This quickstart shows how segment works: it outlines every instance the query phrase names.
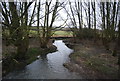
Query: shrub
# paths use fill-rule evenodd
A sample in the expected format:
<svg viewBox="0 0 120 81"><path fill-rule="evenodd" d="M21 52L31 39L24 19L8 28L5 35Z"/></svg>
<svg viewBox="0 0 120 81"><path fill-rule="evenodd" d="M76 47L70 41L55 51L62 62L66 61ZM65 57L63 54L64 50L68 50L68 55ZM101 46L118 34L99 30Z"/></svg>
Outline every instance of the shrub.
<svg viewBox="0 0 120 81"><path fill-rule="evenodd" d="M81 39L82 38L86 39L90 39L95 37L95 34L98 38L99 34L94 32L96 31L93 29L84 28L82 29L78 31L77 30L76 37L77 37Z"/></svg>

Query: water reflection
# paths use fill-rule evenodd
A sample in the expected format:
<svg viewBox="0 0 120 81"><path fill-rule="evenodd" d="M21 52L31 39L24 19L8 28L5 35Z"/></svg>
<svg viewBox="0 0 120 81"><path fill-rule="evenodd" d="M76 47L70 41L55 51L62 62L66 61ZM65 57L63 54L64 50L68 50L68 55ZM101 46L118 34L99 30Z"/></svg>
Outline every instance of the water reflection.
<svg viewBox="0 0 120 81"><path fill-rule="evenodd" d="M23 69L18 71L15 71L7 75L5 78L10 79L81 79L81 76L75 73L71 72L68 71L63 65L63 63L67 62L68 60L69 62L69 54L73 52L73 50L69 49L63 42L62 40L57 40L52 44L56 46L58 51L51 53L47 54L46 59L39 59L28 65Z"/></svg>

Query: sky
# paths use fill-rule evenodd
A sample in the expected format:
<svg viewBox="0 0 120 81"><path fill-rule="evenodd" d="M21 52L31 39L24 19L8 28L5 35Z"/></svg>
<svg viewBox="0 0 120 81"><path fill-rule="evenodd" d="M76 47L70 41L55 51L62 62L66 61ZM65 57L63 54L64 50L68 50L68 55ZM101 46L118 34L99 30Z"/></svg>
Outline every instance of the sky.
<svg viewBox="0 0 120 81"><path fill-rule="evenodd" d="M67 14L65 10L66 9L63 9L58 12L59 14L56 19L54 23L53 22L53 26L61 26L67 18L68 18L67 22L66 21L67 25L68 25L72 27L73 27L71 22L70 17L69 19ZM99 16L100 14L100 10L99 6L97 2L104 1L119 1L117 0L77 0L75 1L80 1L81 2L82 1L83 6L85 1L87 3L89 1L96 1L96 12L97 20L96 18L97 22L96 20L97 28L101 28L98 26L102 26L100 25L101 23L101 17ZM70 7L68 3L66 2L69 1L70 1L72 6L76 5L75 4L74 1L76 0L57 0L62 3L63 1L65 5L66 4L65 6L67 10L70 14L71 15ZM87 24L87 19L84 8L82 11L83 13L82 12L83 16L83 23L86 24ZM43 5L41 6L40 17L44 16L45 10L45 5ZM29 15L31 16L34 6L35 2L34 4L33 2L29 9ZM54 5L56 0L52 0L51 7L50 8ZM52 16L52 14L50 14L49 23L50 24ZM46 0L41 0L39 1L41 1L41 4L45 3ZM21 1L25 2L25 0L14 0L15 1L17 1L17 2ZM43 23L44 19L42 19L41 18L40 23L42 23L43 26ZM35 26L37 25L37 22L36 22L32 25ZM36 14L34 20L38 19L37 18L37 15ZM76 15L75 17L77 21L78 22L78 19ZM3 0L1 1L6 1L7 3L7 0ZM28 2L33 0L27 0ZM39 0L38 0L34 0L38 2ZM11 0L8 1L14 1L13 0ZM74 7L71 8L76 9ZM92 14L92 10L91 8L91 12ZM85 7L86 9L88 8L86 7ZM47 1L49 2L50 0ZM59 9L62 7L58 8ZM77 26L78 24L77 22ZM65 26L64 24L63 26Z"/></svg>
<svg viewBox="0 0 120 81"><path fill-rule="evenodd" d="M65 21L69 17L67 16L67 12L65 11L65 9L63 9L58 12L59 13L58 18L55 20L55 22L53 23L53 26L59 26L64 23ZM69 6L69 3L66 2L69 1L69 0L59 0L60 2L65 2L66 5L65 6L67 10L70 14L71 15L70 6ZM97 14L97 23L100 23L101 21L100 21L100 17L99 17L100 11L98 6L96 2L96 14ZM83 14L83 22L84 24L87 24L87 19L86 19L86 15L84 9L82 10L83 13L82 13ZM72 27L71 21L70 18L67 20L67 24ZM44 10L45 10L44 5L43 6L41 6L42 9L41 9L42 10L42 13L40 12L41 15L44 15ZM75 4L74 2L75 0L70 0L72 6L74 6ZM51 18L52 18L52 14L50 14L50 18L49 18L49 25L51 21ZM52 5L51 6L55 4L55 0L52 0ZM77 14L75 17L77 21L76 22L78 22ZM45 0L41 0L42 3L41 4L45 2ZM78 1L83 1L83 5L84 5L84 1L83 0L78 0ZM33 24L34 26L37 25L37 22ZM33 8L34 7L34 2L31 7ZM43 22L43 20L40 20L41 22ZM37 19L37 17L34 18ZM88 2L88 0L86 2ZM87 9L87 7L85 7ZM63 26L65 26L64 24ZM58 9L59 10L60 8ZM92 12L92 9L91 12ZM77 24L78 25L78 23ZM76 0L77 1L77 0ZM67 4L66 3L67 3ZM74 8L75 9L75 8ZM32 11L32 10L31 10ZM64 21L63 20L64 20Z"/></svg>

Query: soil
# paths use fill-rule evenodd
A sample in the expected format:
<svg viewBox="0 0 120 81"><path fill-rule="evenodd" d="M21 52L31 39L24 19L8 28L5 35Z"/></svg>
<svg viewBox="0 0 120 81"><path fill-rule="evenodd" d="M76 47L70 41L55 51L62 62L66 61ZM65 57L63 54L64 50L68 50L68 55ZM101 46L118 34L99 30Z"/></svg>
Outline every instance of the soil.
<svg viewBox="0 0 120 81"><path fill-rule="evenodd" d="M66 63L63 65L71 71L76 72L77 72L82 75L86 80L86 78L89 79L117 79L118 77L118 72L117 57L113 57L112 55L112 51L115 44L112 42L108 45L110 45L110 50L106 50L101 41L102 40L100 40L96 42L95 42L92 40L86 40L88 39L82 40L80 40L78 39L75 44L72 39L68 39L70 40L66 40L64 41L68 44L69 42L69 46L74 49L74 51L70 56L71 61L67 63Z"/></svg>
<svg viewBox="0 0 120 81"><path fill-rule="evenodd" d="M6 56L9 57L7 56L11 56L11 54L15 54L16 53L16 49L18 49L13 45L6 46L8 45L6 45L6 41L4 39L2 42L2 59L6 58ZM36 48L41 49L40 46L39 40L37 38L33 37L32 37L30 38L29 39L29 48ZM56 49L56 47L52 45L52 39L51 39L48 44L48 48L52 48L51 47Z"/></svg>
<svg viewBox="0 0 120 81"><path fill-rule="evenodd" d="M14 57L16 53L16 47L13 45L6 46L6 44L4 40L3 39L2 50L2 61L3 59L2 66L2 75L4 76L10 72L16 69L18 69L22 68L31 63L37 59L39 59L36 57L40 55L41 57L46 55L47 54L51 52L55 52L57 49L52 43L53 40L50 40L47 47L49 48L44 49L40 48L40 44L38 39L34 38L30 38L29 41L29 47L28 51L26 55L26 60L23 60L23 63L21 60L21 62L16 60ZM9 67L11 68L8 68Z"/></svg>

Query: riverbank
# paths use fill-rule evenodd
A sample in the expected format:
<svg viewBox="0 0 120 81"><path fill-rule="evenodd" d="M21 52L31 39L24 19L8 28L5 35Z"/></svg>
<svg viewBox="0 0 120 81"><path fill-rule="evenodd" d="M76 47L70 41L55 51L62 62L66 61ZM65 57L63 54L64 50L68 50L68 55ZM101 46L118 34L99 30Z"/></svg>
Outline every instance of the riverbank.
<svg viewBox="0 0 120 81"><path fill-rule="evenodd" d="M52 40L49 41L48 48L44 49L40 48L39 43L39 41L38 40L34 38L30 38L29 40L30 44L29 42L29 48L27 52L25 57L26 59L25 60L21 62L17 61L14 57L16 52L16 48L15 47L11 45L12 46L5 46L5 45L4 41L2 47L3 50L2 55L3 55L2 70L2 75L4 76L10 72L16 69L20 69L25 67L27 65L31 63L37 59L39 58L37 56L41 55L39 56L43 57L47 55L46 54L53 52L55 52L57 48L53 45L52 44Z"/></svg>
<svg viewBox="0 0 120 81"><path fill-rule="evenodd" d="M66 40L65 42L72 44L71 47L69 44L68 46L73 48L74 50L74 51L70 56L71 61L69 62L64 64L64 66L70 70L70 71L74 72L78 72L79 74L83 75L84 78L91 79L117 79L118 75L118 68L117 61L117 57L113 57L112 55L112 51L109 50L105 50L104 46L103 46L101 41L96 42L96 43L91 40L77 40L77 42L75 43L71 42L74 40ZM112 48L114 44L111 44L111 50Z"/></svg>
<svg viewBox="0 0 120 81"><path fill-rule="evenodd" d="M28 65L24 68L17 70L13 70L15 71L11 72L2 79L13 79L17 80L19 79L23 80L25 79L32 80L30 79L35 80L43 80L41 79L45 80L49 80L47 79L54 80L52 79L56 80L60 80L58 79L63 80L61 79L66 80L66 79L70 80L77 79L82 79L81 75L80 75L77 73L68 71L68 69L63 66L64 63L69 61L69 55L74 51L70 49L69 49L62 40L56 40L55 39L54 44L57 48L57 51L56 52L48 53L45 59L42 59L40 58L36 60L30 64Z"/></svg>

